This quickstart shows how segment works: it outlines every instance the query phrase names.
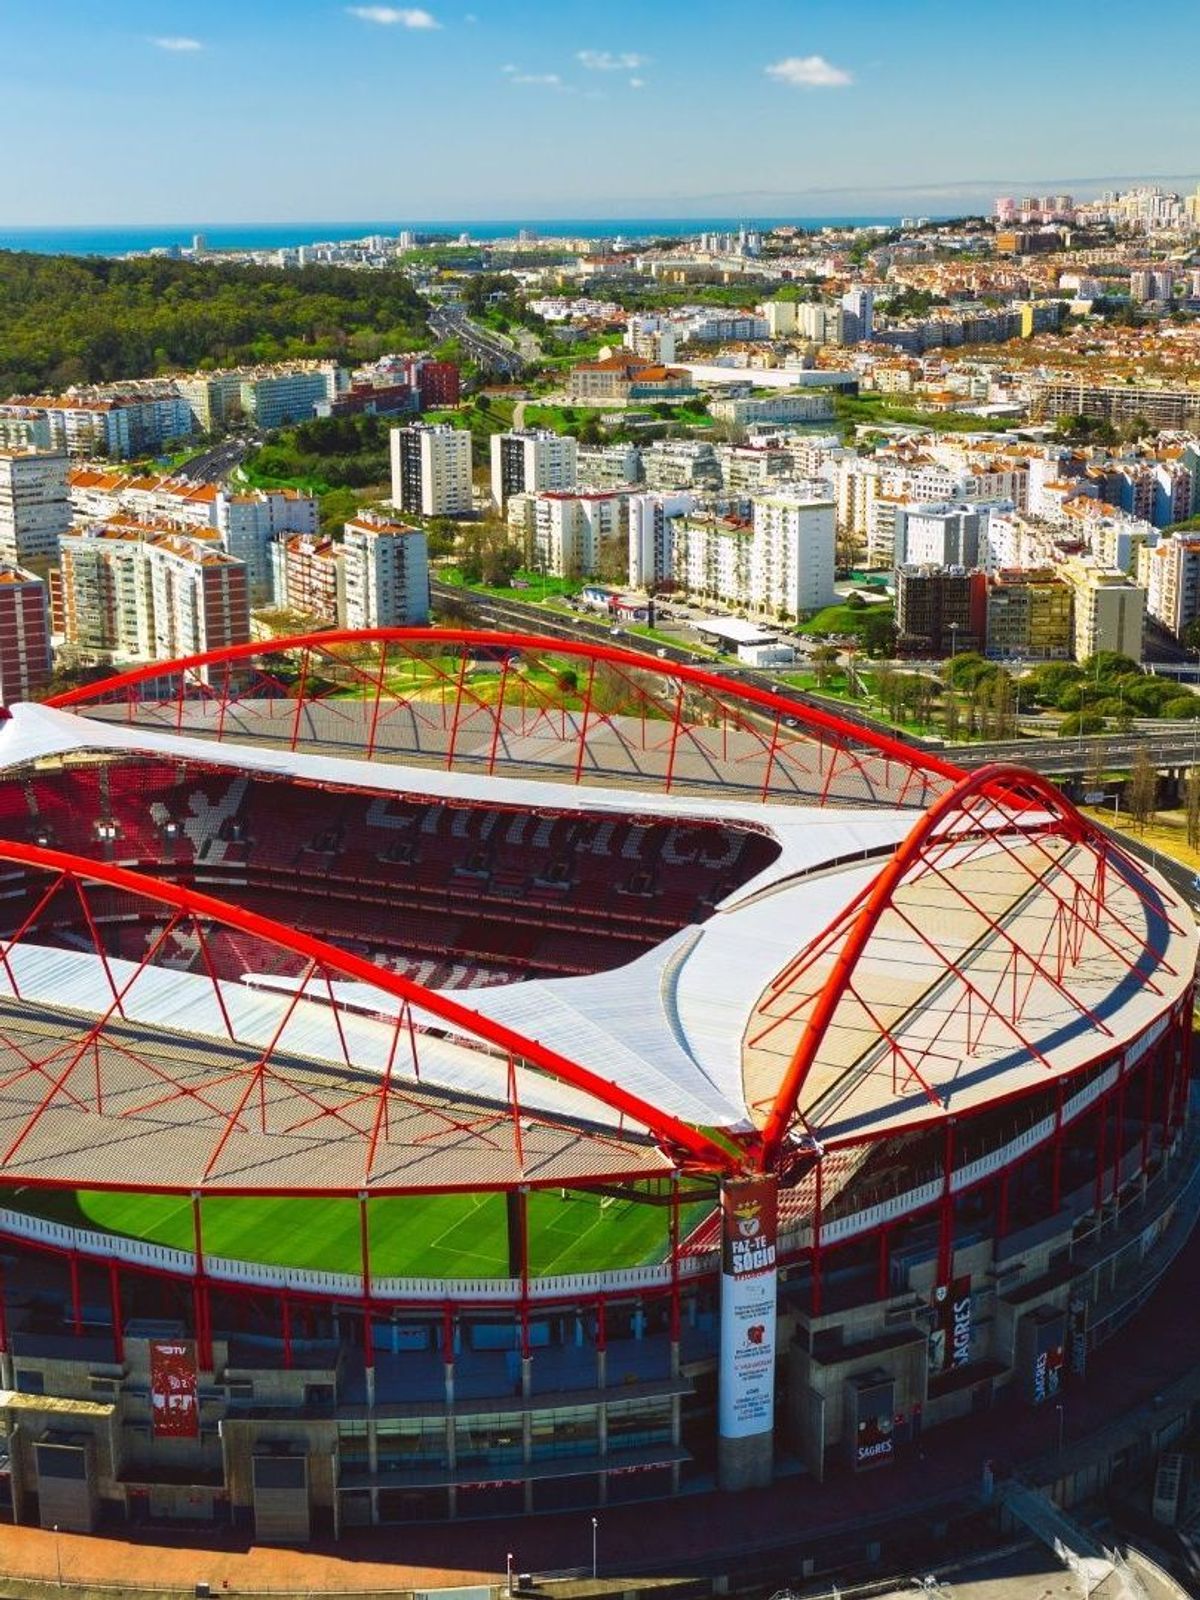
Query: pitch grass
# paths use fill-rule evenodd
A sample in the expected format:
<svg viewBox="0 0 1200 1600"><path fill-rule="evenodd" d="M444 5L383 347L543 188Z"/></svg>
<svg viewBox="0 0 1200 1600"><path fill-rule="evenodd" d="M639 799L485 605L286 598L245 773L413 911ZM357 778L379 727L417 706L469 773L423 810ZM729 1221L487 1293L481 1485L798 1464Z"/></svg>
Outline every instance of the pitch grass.
<svg viewBox="0 0 1200 1600"><path fill-rule="evenodd" d="M386 1197L369 1202L370 1265L372 1277L506 1277L509 1271L505 1198L498 1194ZM359 1208L355 1201L303 1198L215 1198L202 1203L203 1248L208 1255L315 1270L359 1272L361 1264ZM553 1190L529 1194L530 1271L535 1276L603 1270L660 1262L668 1252L669 1207L627 1200L601 1204L601 1197ZM63 1193L23 1190L4 1202L69 1225L100 1230L190 1251L195 1243L190 1199L89 1191ZM703 1220L712 1202L697 1202L681 1208L683 1237Z"/></svg>

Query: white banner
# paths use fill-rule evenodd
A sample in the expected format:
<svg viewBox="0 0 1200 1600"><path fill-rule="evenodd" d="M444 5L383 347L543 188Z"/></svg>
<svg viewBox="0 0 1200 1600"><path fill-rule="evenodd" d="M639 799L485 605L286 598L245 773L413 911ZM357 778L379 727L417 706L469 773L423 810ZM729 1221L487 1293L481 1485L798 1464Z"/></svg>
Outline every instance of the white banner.
<svg viewBox="0 0 1200 1600"><path fill-rule="evenodd" d="M769 1432L773 1429L777 1290L776 1249L776 1191L773 1179L761 1178L727 1183L722 1197L723 1237L721 1291L721 1345L718 1418L721 1438L745 1438Z"/></svg>

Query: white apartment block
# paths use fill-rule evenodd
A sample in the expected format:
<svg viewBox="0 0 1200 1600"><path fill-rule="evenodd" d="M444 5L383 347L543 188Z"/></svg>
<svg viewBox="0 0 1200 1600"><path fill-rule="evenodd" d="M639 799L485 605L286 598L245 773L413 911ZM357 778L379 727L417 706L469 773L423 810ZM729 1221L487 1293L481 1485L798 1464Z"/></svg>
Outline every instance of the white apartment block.
<svg viewBox="0 0 1200 1600"><path fill-rule="evenodd" d="M429 572L427 539L423 530L366 514L344 524L343 556L346 627L353 629L387 627L423 626L428 623L430 612Z"/></svg>
<svg viewBox="0 0 1200 1600"><path fill-rule="evenodd" d="M316 416L318 404L334 398L346 386L346 373L334 362L286 363L225 369L207 373L196 373L176 381L176 388L189 407L194 426L202 432L221 431L241 416L262 428L274 428Z"/></svg>
<svg viewBox="0 0 1200 1600"><path fill-rule="evenodd" d="M390 447L393 506L400 511L432 517L459 517L470 514L472 507L472 460L470 431L443 424L411 424L390 430Z"/></svg>
<svg viewBox="0 0 1200 1600"><path fill-rule="evenodd" d="M1176 534L1159 540L1156 545L1143 544L1137 553L1137 583L1147 591L1146 612L1177 637L1200 616L1200 534Z"/></svg>
<svg viewBox="0 0 1200 1600"><path fill-rule="evenodd" d="M751 551L754 535L751 523L710 513L678 519L672 530L673 579L688 593L734 606L745 606L749 604L751 575Z"/></svg>
<svg viewBox="0 0 1200 1600"><path fill-rule="evenodd" d="M653 493L631 495L628 501L628 583L634 589L650 591L659 584L670 581L674 572L674 541L676 520L692 513L696 505L695 497L686 491L671 494Z"/></svg>
<svg viewBox="0 0 1200 1600"><path fill-rule="evenodd" d="M571 435L560 435L548 429L532 429L495 434L490 440L491 492L494 503L502 512L510 497L516 493L575 489L578 479L578 442Z"/></svg>
<svg viewBox="0 0 1200 1600"><path fill-rule="evenodd" d="M771 396L718 399L711 402L709 410L715 419L735 425L748 426L757 423L810 423L830 420L833 415L832 398L827 394L816 392L796 394L783 393Z"/></svg>
<svg viewBox="0 0 1200 1600"><path fill-rule="evenodd" d="M61 537L71 529L71 509L68 491L68 459L64 452L0 451L0 561L17 566L54 561L58 556Z"/></svg>
<svg viewBox="0 0 1200 1600"><path fill-rule="evenodd" d="M316 497L286 489L268 491L254 490L240 494L217 493L214 503L214 523L225 551L245 564L251 606L259 606L270 602L274 592L271 552L274 542L286 534L316 535L319 527L319 504Z"/></svg>
<svg viewBox="0 0 1200 1600"><path fill-rule="evenodd" d="M65 640L85 655L94 656L111 654L123 659L152 660L154 652L154 624L149 567L145 559L143 532L126 527L97 527L61 540L61 566Z"/></svg>
<svg viewBox="0 0 1200 1600"><path fill-rule="evenodd" d="M756 497L753 503L753 537L751 553L749 602L752 610L776 617L794 617L832 604L834 597L836 522L835 501L828 484L821 479L785 486L772 495Z"/></svg>
<svg viewBox="0 0 1200 1600"><path fill-rule="evenodd" d="M533 496L532 527L534 564L540 570L563 578L624 573L628 554L628 510L630 495L619 491L550 492Z"/></svg>
<svg viewBox="0 0 1200 1600"><path fill-rule="evenodd" d="M641 482L643 474L641 453L637 446L629 444L608 444L596 446L579 445L577 451L577 477L579 486L598 489L623 487Z"/></svg>
<svg viewBox="0 0 1200 1600"><path fill-rule="evenodd" d="M903 503L896 510L894 529L894 564L898 566L915 565L920 566L976 568L980 563L981 514L977 507L964 504L946 504L932 505Z"/></svg>

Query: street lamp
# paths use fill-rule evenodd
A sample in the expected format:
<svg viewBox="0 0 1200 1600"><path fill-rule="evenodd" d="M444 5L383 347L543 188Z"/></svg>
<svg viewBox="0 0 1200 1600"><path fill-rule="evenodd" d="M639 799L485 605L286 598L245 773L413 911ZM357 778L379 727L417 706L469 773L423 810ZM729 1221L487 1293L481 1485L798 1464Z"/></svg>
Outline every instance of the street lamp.
<svg viewBox="0 0 1200 1600"><path fill-rule="evenodd" d="M505 1594L511 1599L513 1592L513 1572L514 1556L512 1552L508 1552L506 1556L506 1585Z"/></svg>
<svg viewBox="0 0 1200 1600"><path fill-rule="evenodd" d="M57 1586L61 1589L63 1586L63 1581L61 1561L61 1548L59 1536L59 1525L54 1523L53 1528L55 1546L57 1581Z"/></svg>
<svg viewBox="0 0 1200 1600"><path fill-rule="evenodd" d="M592 1528L592 1577L594 1581L597 1577L598 1571L597 1549L598 1533L598 1518L594 1515L591 1520Z"/></svg>
<svg viewBox="0 0 1200 1600"><path fill-rule="evenodd" d="M953 662L957 652L957 635L961 624L956 620L949 622L949 627L952 640L951 662Z"/></svg>

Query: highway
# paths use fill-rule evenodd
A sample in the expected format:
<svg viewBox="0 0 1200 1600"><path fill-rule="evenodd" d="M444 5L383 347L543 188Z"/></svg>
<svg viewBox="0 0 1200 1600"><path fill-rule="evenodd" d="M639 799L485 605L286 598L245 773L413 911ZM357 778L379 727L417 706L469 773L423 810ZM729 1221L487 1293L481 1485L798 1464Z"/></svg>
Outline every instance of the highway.
<svg viewBox="0 0 1200 1600"><path fill-rule="evenodd" d="M183 478L196 483L222 483L239 465L258 441L246 438L236 438L223 441L217 445L194 456L177 468L173 476Z"/></svg>
<svg viewBox="0 0 1200 1600"><path fill-rule="evenodd" d="M453 338L460 341L480 367L509 378L518 374L524 364L520 353L493 332L473 322L461 306L451 303L444 303L431 309L428 320L430 328L439 339Z"/></svg>
<svg viewBox="0 0 1200 1600"><path fill-rule="evenodd" d="M1188 767L1200 761L1200 720L1128 732L1078 738L1006 741L952 747L948 753L963 767L975 767L991 761L1014 761L1050 776L1068 776L1097 771L1127 770L1142 749L1146 750L1157 767Z"/></svg>

